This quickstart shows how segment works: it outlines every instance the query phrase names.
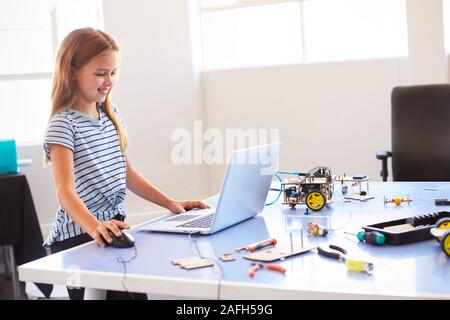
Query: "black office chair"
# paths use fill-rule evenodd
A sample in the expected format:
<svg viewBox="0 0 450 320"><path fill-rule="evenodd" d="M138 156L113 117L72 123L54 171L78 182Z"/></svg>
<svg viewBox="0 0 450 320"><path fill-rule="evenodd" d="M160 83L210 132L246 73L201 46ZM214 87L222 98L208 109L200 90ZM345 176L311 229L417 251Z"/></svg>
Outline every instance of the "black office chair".
<svg viewBox="0 0 450 320"><path fill-rule="evenodd" d="M377 151L376 158L382 161L381 175L386 182L388 176L387 163L388 158L392 157L393 181L450 181L450 84L436 84L434 85L423 85L396 87L392 90L391 105L392 151Z"/></svg>

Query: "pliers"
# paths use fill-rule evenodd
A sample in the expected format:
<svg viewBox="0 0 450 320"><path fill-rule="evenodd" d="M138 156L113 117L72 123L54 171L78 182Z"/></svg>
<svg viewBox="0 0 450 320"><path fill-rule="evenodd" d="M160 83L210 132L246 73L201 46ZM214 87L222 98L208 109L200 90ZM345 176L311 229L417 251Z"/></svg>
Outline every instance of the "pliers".
<svg viewBox="0 0 450 320"><path fill-rule="evenodd" d="M284 274L286 271L286 269L280 265L272 264L252 263L252 265L248 271L248 273L249 277L253 277L258 269L266 269L280 272Z"/></svg>
<svg viewBox="0 0 450 320"><path fill-rule="evenodd" d="M329 245L329 248L339 252L328 251L320 247L317 247L318 254L321 255L335 259L340 260L345 260L345 256L347 253L347 252L344 248L337 246L333 245Z"/></svg>
<svg viewBox="0 0 450 320"><path fill-rule="evenodd" d="M364 272L368 273L372 273L374 267L373 263L359 260L350 259L346 256L347 252L344 248L337 246L333 245L329 245L329 248L335 250L334 252L326 250L320 247L317 247L318 254L321 255L342 261L346 264L347 269L350 271Z"/></svg>

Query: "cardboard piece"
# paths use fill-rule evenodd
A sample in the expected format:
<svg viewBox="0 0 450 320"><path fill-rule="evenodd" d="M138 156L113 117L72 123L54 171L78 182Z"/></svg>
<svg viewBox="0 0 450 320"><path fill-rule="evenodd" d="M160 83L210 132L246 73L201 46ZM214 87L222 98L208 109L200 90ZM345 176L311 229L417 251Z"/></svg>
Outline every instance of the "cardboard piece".
<svg viewBox="0 0 450 320"><path fill-rule="evenodd" d="M257 261L268 262L274 261L309 252L315 248L309 247L303 247L299 245L291 248L290 246L281 248L279 247L272 249L261 251L251 253L244 256L244 258Z"/></svg>
<svg viewBox="0 0 450 320"><path fill-rule="evenodd" d="M234 261L235 259L232 254L228 253L226 253L220 257L221 260L225 262L230 261Z"/></svg>
<svg viewBox="0 0 450 320"><path fill-rule="evenodd" d="M213 266L215 264L211 260L198 257L186 257L188 258L184 258L172 260L172 264L177 265L178 265L182 268L187 269L193 269L197 268Z"/></svg>

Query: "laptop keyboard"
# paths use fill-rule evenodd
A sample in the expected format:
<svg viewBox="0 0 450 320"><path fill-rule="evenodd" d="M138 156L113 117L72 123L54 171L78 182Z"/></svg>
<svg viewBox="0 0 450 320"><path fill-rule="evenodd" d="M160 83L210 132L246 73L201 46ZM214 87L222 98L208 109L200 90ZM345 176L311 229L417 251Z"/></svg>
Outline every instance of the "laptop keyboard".
<svg viewBox="0 0 450 320"><path fill-rule="evenodd" d="M211 227L212 222L214 213L211 213L200 218L177 226L178 227L198 228L207 228Z"/></svg>
<svg viewBox="0 0 450 320"><path fill-rule="evenodd" d="M167 221L178 221L182 222L188 220L190 220L199 216L197 215L181 214L166 220Z"/></svg>

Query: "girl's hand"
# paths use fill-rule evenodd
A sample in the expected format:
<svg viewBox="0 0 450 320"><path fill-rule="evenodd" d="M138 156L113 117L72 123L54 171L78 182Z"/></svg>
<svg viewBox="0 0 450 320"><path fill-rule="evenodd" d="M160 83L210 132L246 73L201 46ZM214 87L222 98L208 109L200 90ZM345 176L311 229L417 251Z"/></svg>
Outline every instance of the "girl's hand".
<svg viewBox="0 0 450 320"><path fill-rule="evenodd" d="M183 213L187 211L191 210L195 208L203 209L210 208L208 205L200 201L173 201L168 205L167 209L176 214Z"/></svg>
<svg viewBox="0 0 450 320"><path fill-rule="evenodd" d="M113 219L108 221L103 222L99 222L95 227L88 232L89 235L102 247L106 246L105 239L108 243L112 243L112 239L108 231L110 230L113 234L119 237L122 235L120 229L129 229L129 225L123 222L118 220Z"/></svg>

